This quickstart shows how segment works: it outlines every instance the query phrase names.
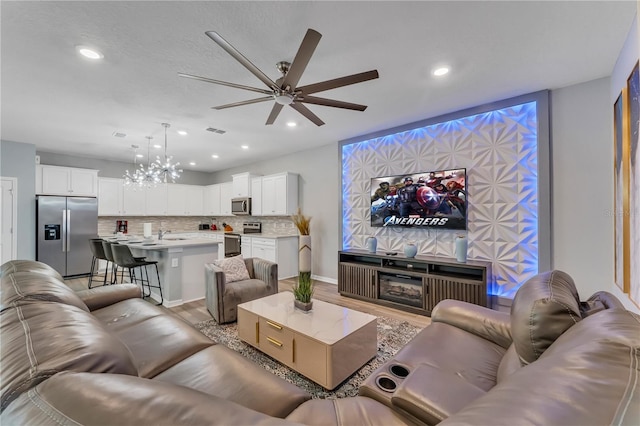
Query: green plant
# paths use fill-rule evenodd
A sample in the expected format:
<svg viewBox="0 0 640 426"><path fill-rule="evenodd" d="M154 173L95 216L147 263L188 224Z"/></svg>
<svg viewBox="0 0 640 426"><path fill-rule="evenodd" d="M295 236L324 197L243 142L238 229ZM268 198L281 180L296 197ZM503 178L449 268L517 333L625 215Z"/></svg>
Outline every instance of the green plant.
<svg viewBox="0 0 640 426"><path fill-rule="evenodd" d="M303 303L310 303L314 291L314 287L313 282L311 278L311 272L300 272L299 275L298 281L293 287L293 291L295 299Z"/></svg>
<svg viewBox="0 0 640 426"><path fill-rule="evenodd" d="M302 235L310 235L310 225L311 217L303 215L300 208L298 208L297 213L291 216L291 219L298 229L301 236Z"/></svg>

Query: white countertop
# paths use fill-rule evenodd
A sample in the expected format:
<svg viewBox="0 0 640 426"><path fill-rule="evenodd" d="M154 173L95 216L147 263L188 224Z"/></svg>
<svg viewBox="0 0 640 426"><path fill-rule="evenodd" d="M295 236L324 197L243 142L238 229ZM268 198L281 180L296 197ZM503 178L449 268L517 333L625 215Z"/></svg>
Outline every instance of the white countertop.
<svg viewBox="0 0 640 426"><path fill-rule="evenodd" d="M193 232L202 235L212 234L215 235L223 235L226 233L233 233L240 234L244 237L267 238L274 239L285 238L298 237L298 234L289 234L267 233L244 234L240 231L233 231L229 232L221 231L208 231L205 230L201 231L195 231ZM175 234L192 234L192 232L186 231L179 232L175 232Z"/></svg>
<svg viewBox="0 0 640 426"><path fill-rule="evenodd" d="M120 244L128 245L132 248L147 250L159 250L171 248L177 248L192 247L212 245L219 245L220 242L205 238L176 238L166 237L162 240L155 239L149 242L132 239L112 239L112 241L116 241Z"/></svg>

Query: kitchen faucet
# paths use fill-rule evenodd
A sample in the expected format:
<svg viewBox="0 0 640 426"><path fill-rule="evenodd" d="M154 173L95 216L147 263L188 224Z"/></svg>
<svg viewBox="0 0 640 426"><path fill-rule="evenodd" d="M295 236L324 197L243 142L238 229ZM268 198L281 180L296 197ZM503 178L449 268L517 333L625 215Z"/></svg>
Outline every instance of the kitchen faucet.
<svg viewBox="0 0 640 426"><path fill-rule="evenodd" d="M164 235L171 232L170 230L162 231L161 228L158 232L158 240L162 240Z"/></svg>

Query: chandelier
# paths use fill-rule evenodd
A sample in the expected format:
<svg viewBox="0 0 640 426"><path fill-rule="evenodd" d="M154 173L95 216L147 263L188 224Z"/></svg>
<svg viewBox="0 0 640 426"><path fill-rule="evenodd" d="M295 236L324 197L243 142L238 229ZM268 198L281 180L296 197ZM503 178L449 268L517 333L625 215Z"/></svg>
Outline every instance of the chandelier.
<svg viewBox="0 0 640 426"><path fill-rule="evenodd" d="M137 153L138 145L130 145L134 150L134 170L131 174L127 168L124 178L124 185L127 187L132 187L140 184L140 183L143 178L143 173L136 166L138 154ZM143 167L142 164L139 166Z"/></svg>
<svg viewBox="0 0 640 426"><path fill-rule="evenodd" d="M172 156L167 156L167 130L171 125L167 123L161 123L165 130L164 160L157 156L156 162L151 166L154 170L155 175L159 181L167 182L168 176L174 184L179 177L183 170L178 168L180 164L179 161L172 165Z"/></svg>
<svg viewBox="0 0 640 426"><path fill-rule="evenodd" d="M148 141L147 158L147 166L146 170L142 163L139 164L139 168L136 168L132 174L127 169L124 179L124 184L126 187L139 188L147 188L154 187L161 182L154 169L154 165L150 161L150 154L151 136L147 136ZM137 152L138 145L132 145L132 147L136 149L136 158L138 157ZM136 163L134 158L134 167Z"/></svg>

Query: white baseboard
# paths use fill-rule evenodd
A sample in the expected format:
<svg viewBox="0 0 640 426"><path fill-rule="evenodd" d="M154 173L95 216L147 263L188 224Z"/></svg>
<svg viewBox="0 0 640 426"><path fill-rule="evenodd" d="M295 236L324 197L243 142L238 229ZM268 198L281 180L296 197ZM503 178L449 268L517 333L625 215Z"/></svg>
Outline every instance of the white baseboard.
<svg viewBox="0 0 640 426"><path fill-rule="evenodd" d="M336 285L338 284L337 279L329 278L330 277L325 277L313 274L312 274L311 278L315 280L321 281L324 282Z"/></svg>

